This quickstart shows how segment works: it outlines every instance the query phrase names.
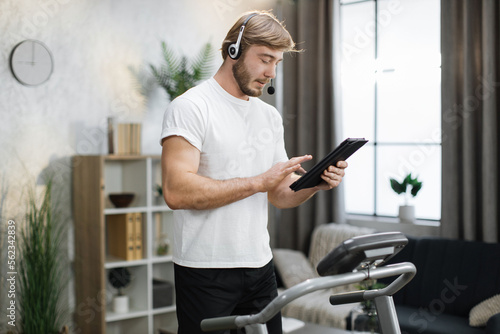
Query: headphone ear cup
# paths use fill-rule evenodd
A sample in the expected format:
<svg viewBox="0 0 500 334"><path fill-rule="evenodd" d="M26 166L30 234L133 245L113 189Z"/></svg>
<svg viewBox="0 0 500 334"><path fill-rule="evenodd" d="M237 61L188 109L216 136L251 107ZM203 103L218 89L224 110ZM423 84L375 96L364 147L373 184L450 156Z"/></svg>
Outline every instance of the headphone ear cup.
<svg viewBox="0 0 500 334"><path fill-rule="evenodd" d="M231 44L228 48L228 54L231 59L235 59L239 58L239 49L236 44Z"/></svg>
<svg viewBox="0 0 500 334"><path fill-rule="evenodd" d="M240 27L238 37L236 43L229 45L228 50L228 54L231 59L235 60L239 58L241 54L241 48L240 50L241 45L241 41L245 27L249 20L253 17L259 14L257 13L253 13L247 17Z"/></svg>

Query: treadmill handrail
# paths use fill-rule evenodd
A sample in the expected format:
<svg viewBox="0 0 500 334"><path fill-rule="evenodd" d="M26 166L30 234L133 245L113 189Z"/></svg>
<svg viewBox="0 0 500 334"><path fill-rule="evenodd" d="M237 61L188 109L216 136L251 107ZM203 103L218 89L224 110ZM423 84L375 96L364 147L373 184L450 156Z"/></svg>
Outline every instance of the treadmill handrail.
<svg viewBox="0 0 500 334"><path fill-rule="evenodd" d="M376 290L366 295L370 290L365 291L365 298L371 299L383 294L388 295L392 295L398 291L413 278L416 273L416 267L411 263L405 262L372 269L367 269L355 272L351 272L332 276L320 277L306 280L286 290L269 303L262 311L256 314L213 318L209 319L204 319L201 323L201 330L208 331L239 328L249 325L265 323L275 316L281 309L294 300L312 292L349 284L358 283L367 279L377 279L400 275L400 276L384 289Z"/></svg>

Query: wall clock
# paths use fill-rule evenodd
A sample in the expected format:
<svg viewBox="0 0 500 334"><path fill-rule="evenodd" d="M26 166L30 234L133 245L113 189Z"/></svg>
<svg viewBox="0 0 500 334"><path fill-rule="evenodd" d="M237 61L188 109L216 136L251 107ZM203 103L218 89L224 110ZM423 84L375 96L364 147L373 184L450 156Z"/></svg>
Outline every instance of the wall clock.
<svg viewBox="0 0 500 334"><path fill-rule="evenodd" d="M10 59L10 64L11 70L14 76L22 85L33 86L39 85L47 81L50 77L53 71L53 59L50 51L44 43L32 39L23 41L16 45L12 51Z"/></svg>

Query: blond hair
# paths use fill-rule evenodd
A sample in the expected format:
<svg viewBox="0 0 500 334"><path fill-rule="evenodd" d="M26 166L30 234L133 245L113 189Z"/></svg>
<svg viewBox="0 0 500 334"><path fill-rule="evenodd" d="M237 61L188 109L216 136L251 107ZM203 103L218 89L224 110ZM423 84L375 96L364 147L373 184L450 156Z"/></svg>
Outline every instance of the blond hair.
<svg viewBox="0 0 500 334"><path fill-rule="evenodd" d="M240 44L240 49L243 54L248 46L257 45L261 45L266 46L272 49L288 52L296 51L294 42L291 36L282 23L269 11L252 11L243 14L232 27L227 34L222 44L221 50L224 61L228 55L228 48L231 44L236 43L239 34L240 28L244 21L252 14L257 14L247 22Z"/></svg>

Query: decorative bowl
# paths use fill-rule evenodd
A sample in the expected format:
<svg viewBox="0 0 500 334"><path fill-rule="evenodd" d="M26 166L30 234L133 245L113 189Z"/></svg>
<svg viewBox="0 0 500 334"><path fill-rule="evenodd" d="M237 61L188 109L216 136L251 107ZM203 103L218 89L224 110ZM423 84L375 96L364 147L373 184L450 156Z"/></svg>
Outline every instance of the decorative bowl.
<svg viewBox="0 0 500 334"><path fill-rule="evenodd" d="M109 198L112 204L117 208L121 208L128 207L134 199L135 195L134 193L111 193L113 194L109 194Z"/></svg>

